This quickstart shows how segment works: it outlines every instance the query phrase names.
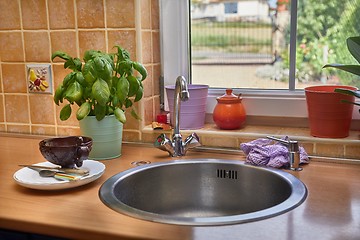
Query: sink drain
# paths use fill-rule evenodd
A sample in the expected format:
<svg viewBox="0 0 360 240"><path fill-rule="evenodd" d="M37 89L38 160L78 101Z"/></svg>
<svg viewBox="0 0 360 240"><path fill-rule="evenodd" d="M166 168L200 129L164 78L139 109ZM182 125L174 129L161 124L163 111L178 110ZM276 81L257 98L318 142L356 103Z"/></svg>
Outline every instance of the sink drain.
<svg viewBox="0 0 360 240"><path fill-rule="evenodd" d="M227 170L221 169L217 169L217 177L220 178L237 179L238 177L237 171L233 170Z"/></svg>

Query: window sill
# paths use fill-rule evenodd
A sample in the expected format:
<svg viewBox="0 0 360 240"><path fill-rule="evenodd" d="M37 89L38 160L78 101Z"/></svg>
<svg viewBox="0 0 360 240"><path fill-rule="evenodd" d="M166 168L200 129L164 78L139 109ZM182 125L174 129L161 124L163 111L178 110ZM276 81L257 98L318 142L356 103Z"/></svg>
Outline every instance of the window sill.
<svg viewBox="0 0 360 240"><path fill-rule="evenodd" d="M221 130L213 124L209 123L204 126L204 128L193 130L181 130L182 135L185 137L194 132L196 132L200 138L203 147L231 149L239 149L239 145L244 142L248 142L252 140L270 135L279 137L288 136L293 140L297 140L305 149L309 155L323 157L341 159L355 159L360 160L360 131L350 131L350 135L346 138L337 139L325 138L317 138L310 135L310 130L305 127L290 127L268 126L248 125L238 130ZM143 128L142 135L143 142L153 143L157 136L162 133L166 133L170 137L172 131L153 130L150 125Z"/></svg>

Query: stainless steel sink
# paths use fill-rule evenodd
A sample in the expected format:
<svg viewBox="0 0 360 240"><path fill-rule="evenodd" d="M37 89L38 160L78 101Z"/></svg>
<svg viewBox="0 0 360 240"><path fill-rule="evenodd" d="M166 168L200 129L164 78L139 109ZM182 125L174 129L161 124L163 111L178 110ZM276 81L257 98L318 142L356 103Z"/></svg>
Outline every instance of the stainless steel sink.
<svg viewBox="0 0 360 240"><path fill-rule="evenodd" d="M250 166L235 160L199 159L190 159L156 163L140 166L117 174L108 179L100 188L99 196L103 203L115 211L134 217L156 222L185 225L218 225L242 223L269 218L291 210L300 205L305 199L307 195L307 190L305 186L299 179L284 171L275 169Z"/></svg>

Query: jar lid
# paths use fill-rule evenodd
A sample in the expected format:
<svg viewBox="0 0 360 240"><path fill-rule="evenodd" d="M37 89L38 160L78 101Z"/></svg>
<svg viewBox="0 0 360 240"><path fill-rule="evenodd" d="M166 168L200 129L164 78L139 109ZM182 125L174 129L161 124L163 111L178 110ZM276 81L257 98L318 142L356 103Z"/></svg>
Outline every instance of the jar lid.
<svg viewBox="0 0 360 240"><path fill-rule="evenodd" d="M222 95L222 96L217 98L218 103L224 103L228 104L235 103L240 103L242 99L240 93L238 96L232 93L234 91L231 89L226 89L226 94Z"/></svg>

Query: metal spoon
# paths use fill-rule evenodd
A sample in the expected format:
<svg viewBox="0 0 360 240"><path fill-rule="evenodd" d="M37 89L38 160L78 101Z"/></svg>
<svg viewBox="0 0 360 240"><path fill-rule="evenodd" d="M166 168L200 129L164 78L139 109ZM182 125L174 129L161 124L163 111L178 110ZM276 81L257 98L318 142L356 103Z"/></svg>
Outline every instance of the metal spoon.
<svg viewBox="0 0 360 240"><path fill-rule="evenodd" d="M41 177L53 177L59 180L68 180L70 181L79 179L80 178L72 175L70 175L66 174L60 171L56 171L45 169L40 169L42 170L32 167L27 167L38 172Z"/></svg>
<svg viewBox="0 0 360 240"><path fill-rule="evenodd" d="M58 172L50 170L42 169L44 170L39 170L39 175L42 177L54 177Z"/></svg>
<svg viewBox="0 0 360 240"><path fill-rule="evenodd" d="M59 180L68 180L70 181L77 180L81 177L78 176L75 176L60 172L56 171L49 170L45 169L39 171L39 175L42 177L53 177Z"/></svg>

